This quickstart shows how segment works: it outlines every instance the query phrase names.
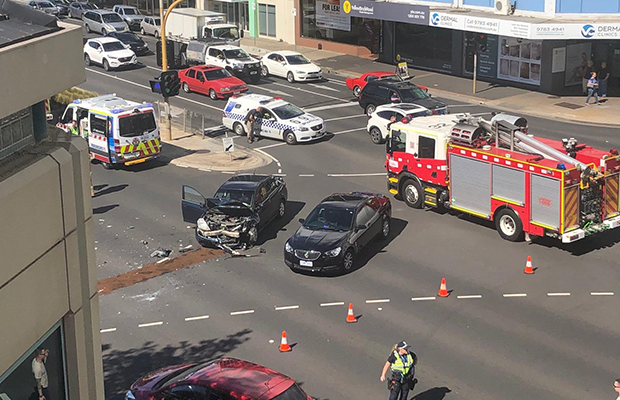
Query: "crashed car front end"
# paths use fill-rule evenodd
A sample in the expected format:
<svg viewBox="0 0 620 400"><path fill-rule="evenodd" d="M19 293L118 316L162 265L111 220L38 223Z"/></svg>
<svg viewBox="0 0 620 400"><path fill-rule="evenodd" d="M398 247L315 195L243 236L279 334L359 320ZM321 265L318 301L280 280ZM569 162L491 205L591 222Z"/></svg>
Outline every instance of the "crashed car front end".
<svg viewBox="0 0 620 400"><path fill-rule="evenodd" d="M221 248L225 250L240 249L245 249L251 246L256 242L258 234L258 216L246 208L235 208L217 207L207 211L204 216L197 221L196 234L196 239L202 246L209 247Z"/></svg>

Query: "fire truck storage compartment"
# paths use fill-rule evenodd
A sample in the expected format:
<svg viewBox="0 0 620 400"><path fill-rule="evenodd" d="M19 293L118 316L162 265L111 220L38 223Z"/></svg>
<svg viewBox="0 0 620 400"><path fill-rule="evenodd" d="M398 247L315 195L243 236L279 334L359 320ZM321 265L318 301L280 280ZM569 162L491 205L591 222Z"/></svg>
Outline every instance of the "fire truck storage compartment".
<svg viewBox="0 0 620 400"><path fill-rule="evenodd" d="M498 165L493 165L492 168L493 177L492 182L492 194L499 200L507 200L519 203L521 205L525 204L525 172L520 170L513 169Z"/></svg>
<svg viewBox="0 0 620 400"><path fill-rule="evenodd" d="M453 154L450 154L450 166L451 204L456 207L482 214L486 216L490 216L491 206L490 195L491 169L488 163L468 158Z"/></svg>
<svg viewBox="0 0 620 400"><path fill-rule="evenodd" d="M560 198L561 182L560 180L533 174L531 174L531 221L554 229L559 229L560 223Z"/></svg>
<svg viewBox="0 0 620 400"><path fill-rule="evenodd" d="M605 185L605 218L609 218L613 216L618 213L619 207L619 175L615 174L607 177Z"/></svg>

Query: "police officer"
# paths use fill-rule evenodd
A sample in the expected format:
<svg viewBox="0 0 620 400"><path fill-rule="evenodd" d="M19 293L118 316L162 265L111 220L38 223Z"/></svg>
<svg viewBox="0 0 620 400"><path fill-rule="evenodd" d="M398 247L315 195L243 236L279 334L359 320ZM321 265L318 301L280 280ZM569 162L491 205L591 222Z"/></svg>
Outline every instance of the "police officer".
<svg viewBox="0 0 620 400"><path fill-rule="evenodd" d="M76 120L72 120L68 128L70 133L75 135L79 135L79 129L78 129Z"/></svg>
<svg viewBox="0 0 620 400"><path fill-rule="evenodd" d="M247 132L248 138L248 143L253 143L255 136L256 131L260 131L260 122L257 120L262 117L263 111L262 107L259 106L254 109L250 110L247 114L245 119L246 123Z"/></svg>
<svg viewBox="0 0 620 400"><path fill-rule="evenodd" d="M403 340L393 347L392 352L388 358L383 368L380 378L382 382L386 380L386 374L390 368L391 375L388 379L388 388L390 391L389 400L407 400L409 390L413 388L414 382L415 366L417 363L417 356L413 353L409 351L410 345Z"/></svg>

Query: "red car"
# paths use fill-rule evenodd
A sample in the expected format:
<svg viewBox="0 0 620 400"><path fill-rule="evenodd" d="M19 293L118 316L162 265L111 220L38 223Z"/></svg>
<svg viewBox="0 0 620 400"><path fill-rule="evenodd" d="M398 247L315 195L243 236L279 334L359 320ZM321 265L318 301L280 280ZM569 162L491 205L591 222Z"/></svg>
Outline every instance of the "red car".
<svg viewBox="0 0 620 400"><path fill-rule="evenodd" d="M194 92L208 94L211 99L215 100L219 98L224 98L235 94L239 94L248 90L248 88L244 81L231 75L226 69L217 66L207 65L198 65L179 71L179 76L183 90L187 93Z"/></svg>
<svg viewBox="0 0 620 400"><path fill-rule="evenodd" d="M135 382L125 396L125 400L167 400L171 399L204 400L313 400L296 383L292 378L263 366L238 359L225 357L217 360L198 364L189 364L166 367L150 373Z"/></svg>
<svg viewBox="0 0 620 400"><path fill-rule="evenodd" d="M346 84L349 89L352 90L355 97L358 97L368 81L376 79L383 79L393 81L402 81L403 79L399 77L396 73L392 72L380 71L366 73L357 78L346 78ZM428 92L428 89L426 87L418 85L424 91Z"/></svg>

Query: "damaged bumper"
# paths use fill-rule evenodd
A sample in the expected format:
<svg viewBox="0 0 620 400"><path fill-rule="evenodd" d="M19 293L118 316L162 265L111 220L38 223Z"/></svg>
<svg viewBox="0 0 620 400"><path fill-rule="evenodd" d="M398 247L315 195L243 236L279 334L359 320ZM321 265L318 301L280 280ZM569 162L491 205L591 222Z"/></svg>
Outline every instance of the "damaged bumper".
<svg viewBox="0 0 620 400"><path fill-rule="evenodd" d="M197 228L196 231L196 238L199 244L205 247L222 248L225 246L231 248L238 248L247 246L248 240L247 235L234 231L220 230L204 231Z"/></svg>

